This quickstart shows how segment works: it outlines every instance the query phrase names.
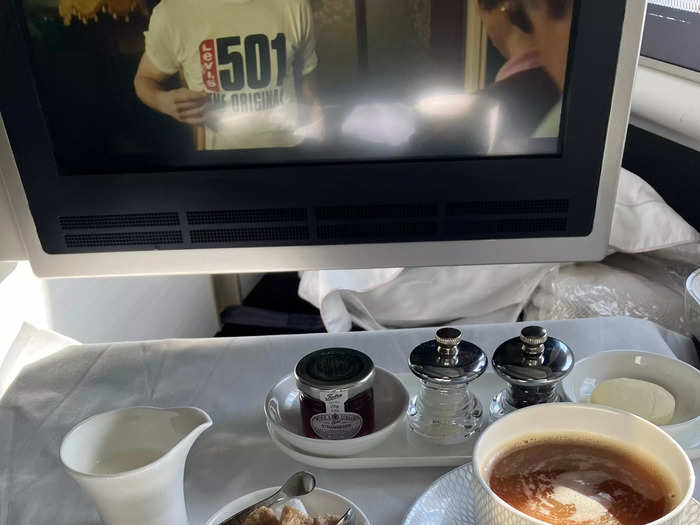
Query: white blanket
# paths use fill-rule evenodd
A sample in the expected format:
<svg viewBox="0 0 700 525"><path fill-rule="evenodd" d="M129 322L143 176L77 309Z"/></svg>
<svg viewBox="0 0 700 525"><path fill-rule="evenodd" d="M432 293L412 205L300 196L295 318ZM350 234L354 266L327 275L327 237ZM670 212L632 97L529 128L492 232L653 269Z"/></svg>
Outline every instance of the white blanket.
<svg viewBox="0 0 700 525"><path fill-rule="evenodd" d="M38 328L25 322L21 326L16 336L4 355L0 355L0 399L7 389L24 368L67 347L79 344L77 341L52 331Z"/></svg>
<svg viewBox="0 0 700 525"><path fill-rule="evenodd" d="M280 452L269 438L261 405L269 388L283 376L290 373L299 359L313 349L337 346L357 348L369 353L376 365L395 373L408 373L407 359L414 346L435 336L432 329L259 337L244 337L75 346L26 368L0 402L0 525L99 525L100 521L94 504L62 468L58 455L62 438L78 421L104 411L135 405L200 407L211 415L215 425L199 438L189 454L185 475L185 489L190 525L201 525L223 505L254 490L274 486L294 472L307 468ZM320 485L353 500L375 525L400 525L408 508L425 489L449 467L410 469L328 470L311 468ZM570 344L579 360L596 352L620 348L639 349L681 359L698 366L694 345L686 338L645 321L615 318L542 323L552 335ZM464 337L483 348L489 358L500 343L517 334L523 325L500 324L462 327Z"/></svg>

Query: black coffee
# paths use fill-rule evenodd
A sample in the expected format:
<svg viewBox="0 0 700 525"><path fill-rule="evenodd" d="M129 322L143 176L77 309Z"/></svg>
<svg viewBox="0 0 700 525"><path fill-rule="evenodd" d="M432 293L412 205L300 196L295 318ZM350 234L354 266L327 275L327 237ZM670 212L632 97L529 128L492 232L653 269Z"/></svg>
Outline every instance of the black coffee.
<svg viewBox="0 0 700 525"><path fill-rule="evenodd" d="M528 439L499 455L491 462L489 485L498 496L512 506L528 515L554 525L643 525L657 520L672 510L678 502L678 491L658 466L651 464L650 460L614 444L572 435L565 437Z"/></svg>

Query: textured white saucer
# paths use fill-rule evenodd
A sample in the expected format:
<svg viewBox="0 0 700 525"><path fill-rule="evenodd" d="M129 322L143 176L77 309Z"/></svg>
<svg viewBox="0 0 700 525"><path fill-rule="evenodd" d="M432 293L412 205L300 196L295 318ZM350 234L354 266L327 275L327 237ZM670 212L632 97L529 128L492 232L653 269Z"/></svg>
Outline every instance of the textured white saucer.
<svg viewBox="0 0 700 525"><path fill-rule="evenodd" d="M410 509L402 525L475 525L474 501L472 495L472 464L470 463L450 471L435 482L423 493ZM700 525L700 503L692 499L686 510L682 525ZM508 525L506 522L498 525Z"/></svg>

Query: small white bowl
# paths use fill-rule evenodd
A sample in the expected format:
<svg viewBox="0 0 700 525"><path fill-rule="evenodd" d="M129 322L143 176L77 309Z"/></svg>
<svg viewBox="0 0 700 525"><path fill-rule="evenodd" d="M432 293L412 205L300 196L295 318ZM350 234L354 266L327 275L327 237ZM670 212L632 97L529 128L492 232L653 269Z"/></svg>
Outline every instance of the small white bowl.
<svg viewBox="0 0 700 525"><path fill-rule="evenodd" d="M264 408L266 417L270 425L279 437L300 451L314 456L333 457L346 457L362 453L382 443L405 417L409 401L409 395L405 387L395 375L377 366L374 387L375 413L375 431L368 435L351 439L337 440L325 440L306 437L303 433L299 402L299 393L293 374L286 376L271 389L266 398Z"/></svg>
<svg viewBox="0 0 700 525"><path fill-rule="evenodd" d="M343 515L349 506L355 510L355 525L370 525L369 520L358 506L349 500L333 492L316 487L311 493L299 498L309 514L313 517L326 514ZM256 491L241 497L225 505L207 520L206 525L217 525L242 510L264 499L277 491L280 487L272 487Z"/></svg>
<svg viewBox="0 0 700 525"><path fill-rule="evenodd" d="M678 360L651 353L619 350L599 353L579 361L568 376L562 381L562 390L568 400L577 403L590 403L590 396L597 385L606 380L623 377L644 380L654 383L666 389L676 398L676 410L671 424L660 427L674 438L692 459L700 457L700 371L688 364Z"/></svg>

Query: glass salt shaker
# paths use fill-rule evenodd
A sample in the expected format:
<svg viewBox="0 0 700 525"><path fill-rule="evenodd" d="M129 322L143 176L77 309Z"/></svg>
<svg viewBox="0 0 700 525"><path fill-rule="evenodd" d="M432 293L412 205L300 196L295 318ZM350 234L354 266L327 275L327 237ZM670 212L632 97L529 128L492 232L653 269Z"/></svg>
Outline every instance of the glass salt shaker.
<svg viewBox="0 0 700 525"><path fill-rule="evenodd" d="M490 405L490 415L492 420L496 420L509 413L526 406L561 401L557 386L573 368L575 360L573 352L564 342L548 336L547 330L538 326L530 326L523 329L520 336L507 341L498 347L493 356L492 363L497 374L509 385L494 397Z"/></svg>
<svg viewBox="0 0 700 525"><path fill-rule="evenodd" d="M487 367L487 357L481 349L474 344L461 340L461 331L454 328L442 328L437 331L435 339L421 344L412 351L409 360L409 366L413 374L417 376L421 383L420 391L411 401L408 412L410 428L421 437L442 444L456 444L466 441L482 428L484 412L481 404L474 394L469 391L468 384L480 377Z"/></svg>

